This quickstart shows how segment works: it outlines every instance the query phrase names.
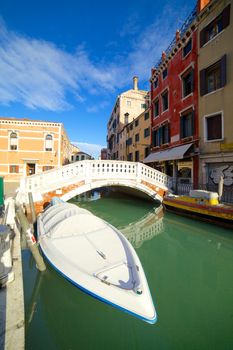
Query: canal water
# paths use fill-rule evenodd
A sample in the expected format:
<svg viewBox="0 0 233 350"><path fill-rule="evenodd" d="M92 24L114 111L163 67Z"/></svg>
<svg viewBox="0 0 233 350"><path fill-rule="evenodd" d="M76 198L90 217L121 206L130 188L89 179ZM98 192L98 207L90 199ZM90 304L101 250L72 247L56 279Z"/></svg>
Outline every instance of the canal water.
<svg viewBox="0 0 233 350"><path fill-rule="evenodd" d="M156 203L117 193L99 196L96 192L92 197L75 198L72 201L106 220L121 230L135 247L145 271L158 315L158 322L153 326L100 302L85 294L69 283L50 267L42 274L38 273L28 250L23 250L23 261L26 319L26 350L49 349L85 350L114 349L152 349L167 350L174 349L217 350L233 349L233 232L208 224L166 213L164 217L154 214Z"/></svg>

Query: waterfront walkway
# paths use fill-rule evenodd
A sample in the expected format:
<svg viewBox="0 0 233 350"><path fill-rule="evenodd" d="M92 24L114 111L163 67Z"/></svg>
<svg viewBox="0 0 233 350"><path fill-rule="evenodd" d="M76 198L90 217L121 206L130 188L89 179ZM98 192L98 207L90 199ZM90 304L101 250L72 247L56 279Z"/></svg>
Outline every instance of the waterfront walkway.
<svg viewBox="0 0 233 350"><path fill-rule="evenodd" d="M25 341L24 314L24 301L23 286L22 263L21 252L20 237L20 233L16 227L14 227L15 237L11 240L12 266L12 272L10 272L10 278L13 278L13 281L7 283L6 287L0 288L0 349L9 350L19 350L24 349ZM0 224L4 224L2 215L0 218ZM9 197L10 193L6 192L6 197Z"/></svg>

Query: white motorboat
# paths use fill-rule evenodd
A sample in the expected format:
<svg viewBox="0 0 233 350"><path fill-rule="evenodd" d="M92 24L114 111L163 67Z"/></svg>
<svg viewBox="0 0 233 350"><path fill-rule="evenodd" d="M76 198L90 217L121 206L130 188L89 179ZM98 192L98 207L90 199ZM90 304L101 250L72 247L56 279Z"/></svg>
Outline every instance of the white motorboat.
<svg viewBox="0 0 233 350"><path fill-rule="evenodd" d="M52 266L68 280L80 289L94 297L117 308L127 312L149 323L155 323L157 317L146 278L140 261L133 247L121 232L105 221L97 217L87 210L70 203L59 203L48 207L38 218L38 239L43 253Z"/></svg>

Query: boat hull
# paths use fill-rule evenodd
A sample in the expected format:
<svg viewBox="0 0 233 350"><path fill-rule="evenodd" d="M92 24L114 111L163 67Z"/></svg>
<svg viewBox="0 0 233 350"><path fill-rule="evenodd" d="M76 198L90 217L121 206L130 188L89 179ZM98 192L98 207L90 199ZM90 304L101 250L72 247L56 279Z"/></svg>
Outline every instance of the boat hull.
<svg viewBox="0 0 233 350"><path fill-rule="evenodd" d="M186 216L193 218L197 218L203 221L220 225L220 226L228 228L233 228L233 207L221 205L215 205L215 206L192 203L188 201L183 200L174 198L164 198L163 204L166 210L174 213L179 215Z"/></svg>
<svg viewBox="0 0 233 350"><path fill-rule="evenodd" d="M81 290L95 298L114 307L126 312L140 319L152 324L156 322L157 318L150 292L144 272L139 259L134 249L124 236L112 226L88 212L85 210L73 220L74 227L80 227L82 222L82 232L77 233L70 235L70 222L61 223L65 228L65 235L57 234L59 228L52 235L50 230L46 235L45 229L50 221L45 218L43 224L43 217L38 219L38 231L41 250L48 261L56 271ZM95 228L90 232L90 223L95 223ZM56 222L53 216L52 221ZM101 248L97 249L98 244Z"/></svg>

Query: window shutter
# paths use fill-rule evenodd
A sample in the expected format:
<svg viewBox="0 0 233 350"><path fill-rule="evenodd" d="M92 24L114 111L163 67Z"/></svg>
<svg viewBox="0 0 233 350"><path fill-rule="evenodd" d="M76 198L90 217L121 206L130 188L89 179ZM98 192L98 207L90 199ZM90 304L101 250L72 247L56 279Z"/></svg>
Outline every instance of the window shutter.
<svg viewBox="0 0 233 350"><path fill-rule="evenodd" d="M195 89L194 82L194 69L192 69L191 74L191 89L193 93L194 91L194 87Z"/></svg>
<svg viewBox="0 0 233 350"><path fill-rule="evenodd" d="M203 28L200 33L200 47L201 47L205 44L205 40L206 28Z"/></svg>
<svg viewBox="0 0 233 350"><path fill-rule="evenodd" d="M180 139L184 138L183 137L184 131L183 133L184 129L184 118L182 115L180 118Z"/></svg>
<svg viewBox="0 0 233 350"><path fill-rule="evenodd" d="M205 90L205 69L204 69L200 71L200 96L201 96L205 95L206 91Z"/></svg>
<svg viewBox="0 0 233 350"><path fill-rule="evenodd" d="M220 62L221 68L221 87L224 87L226 84L226 55L224 55L221 59L221 64Z"/></svg>
<svg viewBox="0 0 233 350"><path fill-rule="evenodd" d="M162 133L161 132L161 128L159 128L158 131L158 146L162 145L161 144L161 139Z"/></svg>
<svg viewBox="0 0 233 350"><path fill-rule="evenodd" d="M230 7L231 5L230 4L223 10L222 15L222 23L223 29L227 27L229 25L230 21Z"/></svg>
<svg viewBox="0 0 233 350"><path fill-rule="evenodd" d="M195 134L195 112L193 109L192 114L192 127L191 125L192 129L192 136L196 135Z"/></svg>

